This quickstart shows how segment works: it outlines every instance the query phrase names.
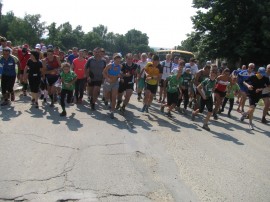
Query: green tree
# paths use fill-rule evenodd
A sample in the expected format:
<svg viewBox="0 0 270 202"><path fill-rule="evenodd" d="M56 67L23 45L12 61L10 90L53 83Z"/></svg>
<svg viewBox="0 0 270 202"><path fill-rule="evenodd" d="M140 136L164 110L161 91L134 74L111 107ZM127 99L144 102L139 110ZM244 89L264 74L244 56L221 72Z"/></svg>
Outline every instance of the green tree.
<svg viewBox="0 0 270 202"><path fill-rule="evenodd" d="M204 0L194 0L193 5L195 8L200 9L192 19L196 32L200 35L200 39L198 43L198 51L204 51L206 56L213 58L226 58L233 63L241 61L243 63L254 62L258 64L266 64L270 54L270 50L269 46L270 42L270 26L269 28L270 20L270 1L260 1L248 0L244 1L240 0L210 0L212 1Z"/></svg>

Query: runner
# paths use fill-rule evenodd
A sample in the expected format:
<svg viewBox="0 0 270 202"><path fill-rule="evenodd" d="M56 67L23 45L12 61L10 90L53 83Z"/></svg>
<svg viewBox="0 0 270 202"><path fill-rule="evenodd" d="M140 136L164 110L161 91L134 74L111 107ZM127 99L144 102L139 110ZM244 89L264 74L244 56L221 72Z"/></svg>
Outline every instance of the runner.
<svg viewBox="0 0 270 202"><path fill-rule="evenodd" d="M226 90L231 80L230 74L230 70L227 68L223 70L222 74L217 77L217 83L215 89L215 107L213 112L213 116L216 121L218 118L217 113L219 113L220 109L220 107L226 94Z"/></svg>
<svg viewBox="0 0 270 202"><path fill-rule="evenodd" d="M126 56L126 62L122 64L122 66L121 73L122 77L119 84L118 94L118 98L116 109L120 108L121 112L125 113L125 108L129 102L130 98L132 95L134 88L134 81L136 74L136 70L137 72L138 65L132 62L133 61L133 57L131 53L128 53ZM122 97L124 93L125 91L125 98L121 107L120 106L120 105L122 102Z"/></svg>
<svg viewBox="0 0 270 202"><path fill-rule="evenodd" d="M159 94L159 98L158 102L160 102L165 103L166 97L166 81L167 77L171 75L172 67L171 54L167 54L166 56L166 60L161 62L161 72L159 73L162 73L161 78L159 85L160 89Z"/></svg>
<svg viewBox="0 0 270 202"><path fill-rule="evenodd" d="M157 91L158 81L160 77L160 71L158 67L159 63L159 58L157 55L153 55L152 60L153 62L148 62L145 68L146 80L145 94L144 101L144 105L141 111L144 112L144 110L147 114L149 111L149 107L153 100L153 98Z"/></svg>
<svg viewBox="0 0 270 202"><path fill-rule="evenodd" d="M2 69L2 74L1 83L2 93L4 101L1 104L1 106L4 106L9 104L9 99L11 95L11 101L15 101L15 97L13 89L15 83L16 77L16 63L19 69L20 68L20 64L18 58L12 55L11 56L11 52L10 48L6 47L1 51L3 51L3 55L0 56L0 66Z"/></svg>
<svg viewBox="0 0 270 202"><path fill-rule="evenodd" d="M184 72L183 73L181 77L182 79L181 88L180 86L181 92L181 93L184 99L184 107L182 111L183 114L186 114L187 107L189 102L189 91L192 85L191 81L192 81L191 69L190 67L186 67ZM180 106L182 101L182 97L181 98L179 101L180 104L178 105Z"/></svg>
<svg viewBox="0 0 270 202"><path fill-rule="evenodd" d="M81 104L82 102L85 86L86 81L85 74L85 70L84 68L87 61L84 57L84 50L82 49L80 50L79 51L79 57L74 59L72 64L72 68L74 72L77 76L77 79L75 83L75 94L76 102L77 104Z"/></svg>
<svg viewBox="0 0 270 202"><path fill-rule="evenodd" d="M243 83L248 89L249 106L249 110L246 113L244 112L241 117L240 120L243 121L247 115L249 118L249 128L254 131L254 127L252 122L253 118L253 114L255 110L257 104L262 97L262 90L266 87L270 87L270 83L269 78L266 77L266 72L264 67L260 67L255 75L251 76L246 80ZM265 119L265 117L263 117L262 120L262 122L264 122L263 119Z"/></svg>
<svg viewBox="0 0 270 202"><path fill-rule="evenodd" d="M203 67L204 68L200 70L195 74L194 83L194 84L196 87L203 81L207 78L209 78L210 69L211 69L211 64L207 63L207 65ZM195 89L195 97L193 110L195 110L199 108L200 99L201 97L199 92ZM218 71L216 66L216 69L216 70L215 69L215 68L212 68L212 71L215 71Z"/></svg>
<svg viewBox="0 0 270 202"><path fill-rule="evenodd" d="M172 118L172 116L171 112L175 107L178 101L179 96L180 92L179 94L180 89L179 88L181 83L183 83L184 78L180 75L182 75L182 71L178 71L177 74L170 75L166 80L167 80L167 104L161 104L161 112L164 112L164 107L167 106L168 108L168 112L165 114L170 118Z"/></svg>
<svg viewBox="0 0 270 202"><path fill-rule="evenodd" d="M62 111L60 114L60 116L65 116L67 115L65 107L65 101L67 96L67 102L68 104L72 102L74 87L75 89L75 84L77 77L77 76L71 69L71 67L69 63L63 63L62 66L62 70L63 70L60 75L61 80L62 84L61 97L61 105Z"/></svg>
<svg viewBox="0 0 270 202"><path fill-rule="evenodd" d="M264 102L264 106L262 118L261 122L265 124L269 123L268 122L266 119L266 116L268 113L269 108L270 104L270 88L268 87L267 87L263 89L262 94L262 98ZM270 81L270 64L268 64L266 70L266 75L265 75Z"/></svg>
<svg viewBox="0 0 270 202"><path fill-rule="evenodd" d="M54 107L55 98L54 97L56 92L56 88L55 85L59 78L59 73L61 65L60 58L57 56L53 55L53 49L48 49L47 52L47 58L46 58L42 60L43 68L43 76L44 74L46 76L46 80L48 84L47 87L48 93L51 100L51 102L50 106L53 107ZM43 80L45 79L44 77Z"/></svg>
<svg viewBox="0 0 270 202"><path fill-rule="evenodd" d="M67 61L71 64L72 64L73 60L78 57L78 48L77 47L73 47L72 50L72 54L71 54L67 57Z"/></svg>
<svg viewBox="0 0 270 202"><path fill-rule="evenodd" d="M231 83L227 86L226 93L226 95L223 101L222 106L221 112L224 112L224 109L227 102L229 99L229 104L228 117L231 117L231 112L233 108L234 102L234 98L239 94L240 88L238 84L237 83L237 77L232 75Z"/></svg>
<svg viewBox="0 0 270 202"><path fill-rule="evenodd" d="M26 66L24 70L24 80L26 81L28 76L29 83L32 99L32 103L31 104L35 106L37 108L39 107L38 102L38 96L39 88L41 80L41 75L42 63L39 59L39 54L35 49L34 51L30 51L30 58L27 62Z"/></svg>
<svg viewBox="0 0 270 202"><path fill-rule="evenodd" d="M96 103L102 82L103 78L103 71L106 66L106 61L101 58L100 49L99 47L98 47L94 49L94 56L88 59L88 60L85 66L85 70L86 76L88 83L89 87L90 105L92 110L95 110L95 103Z"/></svg>
<svg viewBox="0 0 270 202"><path fill-rule="evenodd" d="M210 70L210 76L202 81L202 83L197 86L197 89L201 96L200 103L200 108L193 111L192 114L192 121L196 120L195 119L195 117L198 113L202 113L206 105L208 112L204 121L202 128L203 128L206 130L210 131L208 124L209 121L213 111L213 99L212 95L214 91L216 83L217 71L214 71Z"/></svg>
<svg viewBox="0 0 270 202"><path fill-rule="evenodd" d="M138 64L137 73L137 79L138 85L137 92L138 96L137 99L139 102L142 98L142 92L145 86L145 76L144 69L147 63L147 55L146 53L142 53L141 56L141 60L136 64Z"/></svg>
<svg viewBox="0 0 270 202"><path fill-rule="evenodd" d="M103 72L104 79L104 91L106 92L105 97L105 102L109 103L108 102L110 99L111 101L110 117L113 119L114 118L114 114L116 102L116 99L118 91L119 85L119 81L121 74L121 70L122 66L120 64L122 59L120 55L116 54L115 55L113 59L115 60L110 64L108 64L105 68Z"/></svg>
<svg viewBox="0 0 270 202"><path fill-rule="evenodd" d="M247 70L234 71L233 74L238 76L238 84L240 88L240 102L238 106L237 111L241 113L244 112L244 108L247 97L248 90L246 86L242 83L246 80L251 76L254 75L254 71L253 71L255 67L254 63L250 63Z"/></svg>
<svg viewBox="0 0 270 202"><path fill-rule="evenodd" d="M27 78L24 78L24 70L30 57L29 46L26 44L25 44L22 49L18 49L18 58L20 62L20 68L18 69L19 79L20 82L23 87L23 95L25 96L27 95L27 91L28 85Z"/></svg>

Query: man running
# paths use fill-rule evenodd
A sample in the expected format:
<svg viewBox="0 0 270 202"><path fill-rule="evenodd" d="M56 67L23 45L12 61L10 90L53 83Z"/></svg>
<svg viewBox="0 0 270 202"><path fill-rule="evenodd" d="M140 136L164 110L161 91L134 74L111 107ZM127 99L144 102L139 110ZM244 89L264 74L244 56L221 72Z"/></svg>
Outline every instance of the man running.
<svg viewBox="0 0 270 202"><path fill-rule="evenodd" d="M262 97L262 92L265 87L270 87L270 83L269 78L266 77L266 72L264 67L260 67L255 75L251 76L246 80L243 83L248 89L249 106L249 110L246 113L244 112L241 117L240 120L243 121L247 115L249 118L249 128L254 131L254 127L252 121L254 112L257 104ZM263 123L263 118L262 121Z"/></svg>
<svg viewBox="0 0 270 202"><path fill-rule="evenodd" d="M122 64L121 75L122 75L122 79L120 80L118 92L118 100L116 108L117 109L119 108L122 101L122 97L124 92L125 92L125 98L122 105L120 109L123 112L125 112L125 108L129 102L130 99L134 89L134 81L136 73L138 66L137 64L133 63L133 57L131 53L128 53L126 56L126 62Z"/></svg>
<svg viewBox="0 0 270 202"><path fill-rule="evenodd" d="M88 60L85 66L85 71L86 77L88 81L89 89L90 102L90 106L92 110L95 110L95 104L97 100L102 82L103 78L103 71L106 66L106 61L102 59L101 54L101 48L98 47L94 49L94 56L88 59Z"/></svg>

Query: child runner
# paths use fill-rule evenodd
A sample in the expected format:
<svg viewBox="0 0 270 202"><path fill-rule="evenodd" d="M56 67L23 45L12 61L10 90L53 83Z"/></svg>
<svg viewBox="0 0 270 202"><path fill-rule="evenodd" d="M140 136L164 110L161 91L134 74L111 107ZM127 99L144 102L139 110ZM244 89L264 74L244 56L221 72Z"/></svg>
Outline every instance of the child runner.
<svg viewBox="0 0 270 202"><path fill-rule="evenodd" d="M62 68L63 70L60 74L62 84L61 97L61 103L62 111L60 114L60 116L66 116L65 101L67 95L67 103L71 103L72 98L73 96L73 92L75 87L75 83L77 79L77 75L72 71L71 72L70 64L66 62L62 64Z"/></svg>
<svg viewBox="0 0 270 202"><path fill-rule="evenodd" d="M237 78L236 76L232 76L232 80L231 83L227 86L227 90L226 90L227 92L225 97L223 101L221 112L224 112L224 108L228 100L229 100L230 105L229 108L228 113L228 117L231 117L231 114L230 114L233 108L234 102L234 98L236 94L237 96L240 90L240 88L238 84L237 83Z"/></svg>
<svg viewBox="0 0 270 202"><path fill-rule="evenodd" d="M191 83L192 79L191 69L190 67L186 67L184 72L181 77L182 77L182 80L181 91L184 98L184 109L182 111L183 114L186 114L187 107L189 102L189 91L192 85ZM181 105L182 99L182 98L179 100L180 104L179 106Z"/></svg>
<svg viewBox="0 0 270 202"><path fill-rule="evenodd" d="M168 107L168 111L166 115L171 118L172 117L171 112L174 108L176 105L178 101L179 93L179 87L183 80L183 79L182 75L181 77L182 71L178 71L176 75L175 74L168 77L167 78L166 80L167 84L167 104L161 104L161 112L164 112L165 105L166 106Z"/></svg>
<svg viewBox="0 0 270 202"><path fill-rule="evenodd" d="M210 73L210 77L202 81L197 87L197 89L201 96L200 104L200 108L192 112L192 118L193 122L195 120L195 116L199 113L202 113L206 105L208 112L203 124L203 128L206 130L210 131L210 129L208 125L208 123L213 111L213 99L212 95L215 88L216 82L217 72L211 70Z"/></svg>

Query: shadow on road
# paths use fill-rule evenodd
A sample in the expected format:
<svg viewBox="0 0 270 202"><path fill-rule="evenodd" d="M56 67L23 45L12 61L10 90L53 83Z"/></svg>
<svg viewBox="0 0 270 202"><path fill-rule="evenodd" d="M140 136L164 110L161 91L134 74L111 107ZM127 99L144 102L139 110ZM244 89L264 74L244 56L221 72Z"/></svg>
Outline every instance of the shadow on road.
<svg viewBox="0 0 270 202"><path fill-rule="evenodd" d="M8 106L1 107L1 110L2 114L1 112L0 116L3 122L4 121L9 121L13 118L19 117L22 113L21 111L16 111L14 110L14 106L6 105Z"/></svg>

